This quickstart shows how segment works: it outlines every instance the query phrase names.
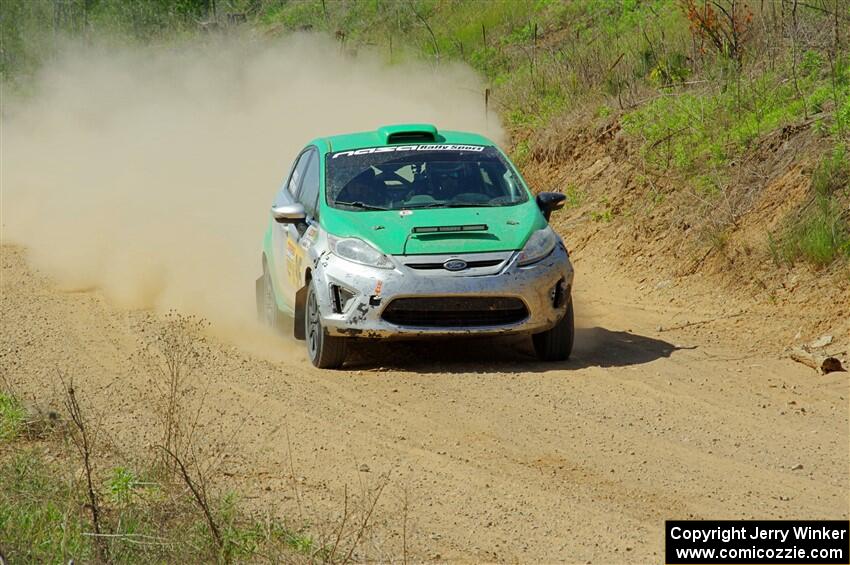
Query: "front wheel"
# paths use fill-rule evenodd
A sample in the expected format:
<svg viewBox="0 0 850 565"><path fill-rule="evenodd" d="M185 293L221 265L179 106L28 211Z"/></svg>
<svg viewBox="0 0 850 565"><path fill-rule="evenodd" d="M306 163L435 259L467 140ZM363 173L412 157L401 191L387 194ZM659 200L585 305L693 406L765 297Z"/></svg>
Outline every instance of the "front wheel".
<svg viewBox="0 0 850 565"><path fill-rule="evenodd" d="M347 343L345 338L328 335L321 323L321 318L314 285L311 281L304 311L305 315L305 335L308 354L313 365L319 368L330 369L340 368L345 360Z"/></svg>
<svg viewBox="0 0 850 565"><path fill-rule="evenodd" d="M574 337L574 317L572 300L570 296L568 303L567 310L563 318L551 329L540 333L534 334L532 337L534 348L539 359L543 361L563 361L569 359L573 347Z"/></svg>

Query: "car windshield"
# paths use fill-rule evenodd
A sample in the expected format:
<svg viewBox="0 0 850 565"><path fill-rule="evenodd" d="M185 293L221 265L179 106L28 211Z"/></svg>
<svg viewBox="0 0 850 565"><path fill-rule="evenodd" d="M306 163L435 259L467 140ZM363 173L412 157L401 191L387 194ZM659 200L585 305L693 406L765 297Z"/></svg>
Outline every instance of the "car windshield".
<svg viewBox="0 0 850 565"><path fill-rule="evenodd" d="M509 206L528 201L527 192L516 174L499 151L494 146L462 145L436 145L430 144L368 148L329 154L326 160L326 201L332 207L350 210L393 210L427 208Z"/></svg>

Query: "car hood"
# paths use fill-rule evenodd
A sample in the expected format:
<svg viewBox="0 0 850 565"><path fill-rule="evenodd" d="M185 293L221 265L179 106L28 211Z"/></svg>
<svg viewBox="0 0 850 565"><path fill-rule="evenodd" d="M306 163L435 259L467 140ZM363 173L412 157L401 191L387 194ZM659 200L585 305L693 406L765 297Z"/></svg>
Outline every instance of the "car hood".
<svg viewBox="0 0 850 565"><path fill-rule="evenodd" d="M546 222L533 199L520 205L497 207L423 209L384 211L351 211L329 208L323 209L321 223L328 232L338 237L356 237L369 242L386 254L397 255L464 253L516 250L521 249L533 231L545 227ZM433 228L447 226L486 226L486 229L462 232L415 233L413 228Z"/></svg>

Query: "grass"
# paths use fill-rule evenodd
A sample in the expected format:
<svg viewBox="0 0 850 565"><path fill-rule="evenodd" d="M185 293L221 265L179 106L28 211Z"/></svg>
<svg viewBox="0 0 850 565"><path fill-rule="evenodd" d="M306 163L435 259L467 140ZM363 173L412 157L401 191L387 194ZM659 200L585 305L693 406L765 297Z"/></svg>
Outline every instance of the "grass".
<svg viewBox="0 0 850 565"><path fill-rule="evenodd" d="M850 206L850 165L845 148L839 145L829 154L822 159L813 172L811 186L812 196L800 212L788 220L778 235L771 235L769 239L770 249L776 263L792 263L801 259L818 268L826 267L841 257L850 258Z"/></svg>
<svg viewBox="0 0 850 565"><path fill-rule="evenodd" d="M7 560L12 563L21 562L68 562L70 558L83 562L91 561L94 555L90 540L82 534L89 529L81 510L82 500L73 482L60 478L56 472L46 461L42 449L30 448L18 451L0 463L0 542Z"/></svg>
<svg viewBox="0 0 850 565"><path fill-rule="evenodd" d="M584 202L587 196L583 190L574 183L568 183L563 192L566 197L565 207L569 209L578 207Z"/></svg>
<svg viewBox="0 0 850 565"><path fill-rule="evenodd" d="M688 27L676 0L584 0L570 3L557 0L501 0L475 1L453 0L372 0L323 2L319 0L299 0L270 4L258 14L260 25L287 30L308 29L327 31L351 45L368 45L385 55L392 63L411 57L432 61L463 60L484 75L506 122L513 129L537 127L579 101L589 100L601 93L617 95L629 81L653 74L657 79L686 76L684 45ZM646 46L647 37L654 45Z"/></svg>
<svg viewBox="0 0 850 565"><path fill-rule="evenodd" d="M260 559L289 562L322 559L328 551L306 532L290 529L278 520L253 518L241 510L237 493L229 492L214 501L215 519L222 525L223 546L216 545L204 520L183 488L154 471L138 474L125 465L112 469L102 482L102 510L108 530L108 553L112 561L121 563L180 562L242 562ZM74 454L60 437L32 441L9 433L0 451L0 548L9 563L90 562L98 560L85 490L85 482L77 473L78 463L73 460ZM16 407L11 421L20 422L24 417ZM4 424L10 422L8 410L2 414Z"/></svg>
<svg viewBox="0 0 850 565"><path fill-rule="evenodd" d="M741 85L725 89L708 89L701 92L684 91L676 95L661 95L639 109L624 114L622 121L625 131L641 140L641 153L645 161L659 171L674 170L681 173L697 175L708 169L728 166L730 161L752 146L760 137L783 126L802 120L805 116L822 107L826 99L832 97L832 89L827 77L807 81L806 89L812 93L806 98L800 98L793 84L778 75L765 73L755 78L745 79ZM850 100L850 92L842 91L840 95Z"/></svg>
<svg viewBox="0 0 850 565"><path fill-rule="evenodd" d="M0 391L0 442L6 441L10 441L15 438L22 429L25 423L26 413L23 407L15 396Z"/></svg>

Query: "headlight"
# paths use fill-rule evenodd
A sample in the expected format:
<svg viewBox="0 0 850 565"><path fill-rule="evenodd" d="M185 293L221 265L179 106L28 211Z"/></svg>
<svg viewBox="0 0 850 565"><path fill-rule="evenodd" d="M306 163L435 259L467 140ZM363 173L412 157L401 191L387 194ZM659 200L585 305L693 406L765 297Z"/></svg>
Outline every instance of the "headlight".
<svg viewBox="0 0 850 565"><path fill-rule="evenodd" d="M328 234L328 241L331 252L340 257L349 261L373 267L388 269L392 269L393 265L388 256L382 253L366 242L358 238L337 238Z"/></svg>
<svg viewBox="0 0 850 565"><path fill-rule="evenodd" d="M528 240L518 257L518 262L520 266L528 265L541 260L550 254L557 244L557 236L549 226L534 232Z"/></svg>

